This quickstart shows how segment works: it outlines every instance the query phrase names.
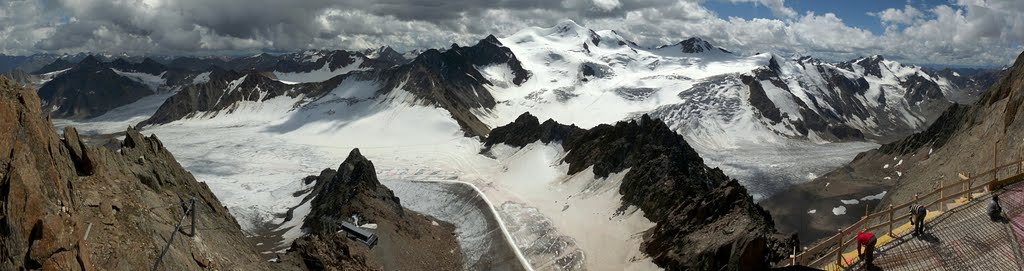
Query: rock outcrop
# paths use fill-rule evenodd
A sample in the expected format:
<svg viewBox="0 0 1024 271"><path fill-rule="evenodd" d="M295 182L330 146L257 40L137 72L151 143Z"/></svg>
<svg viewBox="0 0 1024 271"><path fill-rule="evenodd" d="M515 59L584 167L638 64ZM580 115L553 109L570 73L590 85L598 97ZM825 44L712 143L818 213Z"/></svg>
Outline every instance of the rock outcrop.
<svg viewBox="0 0 1024 271"><path fill-rule="evenodd" d="M477 109L492 109L497 103L485 85L493 85L476 68L491 65L508 65L513 77L512 83L518 85L526 81L530 73L524 69L516 56L495 37L491 35L472 46L464 48L454 43L451 48L443 52L433 49L425 51L409 63L384 72L382 81L385 81L383 91L389 91L400 88L413 94L424 104L437 106L446 109L468 135L485 136L490 129L470 110Z"/></svg>
<svg viewBox="0 0 1024 271"><path fill-rule="evenodd" d="M139 123L139 127L154 124L162 124L193 116L224 114L230 114L238 107L240 102L261 102L284 96L293 98L303 95L307 97L317 97L331 90L348 76L344 75L322 82L289 85L268 77L262 73L253 71L239 72L215 68L210 73L208 82L186 86L177 93L166 100L151 117Z"/></svg>
<svg viewBox="0 0 1024 271"><path fill-rule="evenodd" d="M402 65L380 58L368 58L360 52L337 51L325 52L309 52L318 56L314 62L310 55L298 53L281 56L263 55L235 59L225 64L231 68L226 70L215 68L211 73L209 82L186 86L178 93L167 100L153 116L139 125L162 124L195 115L229 113L242 101L260 102L286 95L293 98L302 95L305 99L295 103L296 108L307 102L319 99L347 79L378 82L373 97L362 97L347 102L360 102L369 98L382 97L394 91L405 91L411 93L414 98L406 102L443 108L449 112L467 135L478 136L486 135L491 129L474 114L474 110L492 110L497 103L487 87L493 85L477 68L493 65L507 65L511 73L511 83L518 85L529 79L529 73L511 51L492 35L473 46L463 47L454 44L450 49L443 51L433 49L425 51L414 59ZM291 72L308 72L326 67L333 71L357 63L360 69L319 82L296 84L286 84L267 76L266 71ZM382 50L391 57L395 58L394 51ZM186 66L196 66L189 63L181 63Z"/></svg>
<svg viewBox="0 0 1024 271"><path fill-rule="evenodd" d="M537 141L560 144L566 152L563 162L570 164L567 174L575 174L592 167L596 177L603 177L628 169L619 188L622 198L623 210L630 205L639 207L647 218L658 225L646 232L641 249L653 258L656 264L670 270L713 270L724 269L757 270L765 268L784 255L784 240L776 232L770 215L755 203L744 188L717 168L709 168L681 136L674 132L663 122L644 115L638 120L620 122L613 125L601 124L589 130L558 124L550 119L541 125L536 117L524 113L511 125L494 128L485 143L484 151L496 144L506 144L519 147Z"/></svg>
<svg viewBox="0 0 1024 271"><path fill-rule="evenodd" d="M678 47L678 49L681 53L692 54L709 52L713 52L732 53L728 51L719 47L715 47L709 42L697 37L693 37L672 45L668 45L659 47L659 49L670 47Z"/></svg>
<svg viewBox="0 0 1024 271"><path fill-rule="evenodd" d="M66 118L86 118L100 115L116 107L134 102L143 97L154 94L154 91L142 83L120 75L95 58L91 56L83 60L73 68L40 87L39 93L46 111L51 112L57 117Z"/></svg>
<svg viewBox="0 0 1024 271"><path fill-rule="evenodd" d="M126 131L124 141L115 149L87 146L74 128L65 128L63 140L55 133L49 120L43 119L39 99L33 91L20 88L4 78L0 77L0 152L0 229L0 270L137 270L152 267L184 214L183 205L195 198L198 212L195 236L189 236L192 222L187 219L160 264L163 270L231 269L264 270L270 269L247 241L238 224L205 184L197 182L192 175L180 166L155 136L145 137L131 127Z"/></svg>
<svg viewBox="0 0 1024 271"><path fill-rule="evenodd" d="M310 213L304 217L302 226L309 234L296 240L290 249L290 253L299 256L307 268L316 270L462 270L461 250L455 240L453 225L415 212L402 207L399 200L392 191L378 181L373 163L362 156L358 149L354 149L337 170L326 169L318 176L310 176L304 180L317 182L305 199L310 199ZM340 227L342 222L357 223L350 218L357 215L359 224L376 223L376 229L372 229L379 238L379 243L372 248L348 237Z"/></svg>
<svg viewBox="0 0 1024 271"><path fill-rule="evenodd" d="M99 116L115 108L132 103L144 97L163 91L169 91L171 87L191 82L192 72L171 69L149 58L136 63L120 58L105 63L95 56L89 55L80 61L57 75L39 87L39 95L43 102L44 110L59 118L80 119ZM60 58L54 65L63 65ZM64 68L60 66L53 69Z"/></svg>

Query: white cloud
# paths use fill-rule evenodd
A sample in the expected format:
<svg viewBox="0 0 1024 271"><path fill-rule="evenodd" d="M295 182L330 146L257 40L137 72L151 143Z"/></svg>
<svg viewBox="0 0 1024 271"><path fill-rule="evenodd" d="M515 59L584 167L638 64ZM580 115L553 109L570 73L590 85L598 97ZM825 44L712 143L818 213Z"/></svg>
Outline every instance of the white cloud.
<svg viewBox="0 0 1024 271"><path fill-rule="evenodd" d="M318 0L296 1L255 0L144 0L103 1L97 0L8 0L0 5L0 53L23 54L40 52L69 53L86 51L111 53L212 54L234 51L329 49L359 49L388 45L403 49L448 47L451 43L470 44L490 34L506 36L529 26L550 26L568 17L590 28L615 30L642 45L654 46L673 43L696 35L739 53L772 52L784 55L801 54L832 60L844 60L865 55L880 54L892 59L917 63L983 64L1009 64L1022 49L1024 38L1024 1L961 0L953 4L931 7L909 6L870 13L885 27L884 33L874 33L850 25L834 14L809 12L800 15L780 0L730 0L737 3L764 5L772 10L775 18L723 18L705 7L702 0L601 0L513 1L457 0L432 2L417 0L396 0L385 2L369 0Z"/></svg>
<svg viewBox="0 0 1024 271"><path fill-rule="evenodd" d="M869 12L868 15L874 16L879 18L883 24L901 24L906 25L914 23L921 19L924 15L924 13L910 5L906 5L903 9L890 8L879 12Z"/></svg>

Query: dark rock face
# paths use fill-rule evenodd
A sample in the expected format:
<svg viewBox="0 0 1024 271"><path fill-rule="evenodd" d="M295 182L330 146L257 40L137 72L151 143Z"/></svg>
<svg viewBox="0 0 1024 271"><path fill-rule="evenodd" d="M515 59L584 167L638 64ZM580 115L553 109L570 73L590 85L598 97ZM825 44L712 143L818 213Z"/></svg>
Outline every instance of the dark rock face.
<svg viewBox="0 0 1024 271"><path fill-rule="evenodd" d="M848 70L854 70L852 65L855 64L860 66L864 68L865 74L869 75L873 75L877 77L882 77L880 64L885 59L879 55L873 55L875 56L866 57L862 58L841 63L836 66Z"/></svg>
<svg viewBox="0 0 1024 271"><path fill-rule="evenodd" d="M292 245L292 249L303 256L303 263L308 270L352 270L356 271L363 270L369 271L382 269L377 268L371 263L366 249L359 244L353 242L347 238L344 233L328 233L324 235L310 235L296 240Z"/></svg>
<svg viewBox="0 0 1024 271"><path fill-rule="evenodd" d="M156 137L144 137L133 129L127 129L124 140L116 150L85 145L75 129L66 127L64 139L58 137L49 121L42 118L38 98L33 92L17 87L0 76L0 153L4 153L0 161L0 225L0 266L1 270L117 270L152 266L161 248L182 215L180 201L195 198L199 212L196 237L179 236L162 261L161 268L172 270L235 269L270 270L245 238L235 220L204 184L199 183L179 165ZM90 224L92 228L86 241L85 233Z"/></svg>
<svg viewBox="0 0 1024 271"><path fill-rule="evenodd" d="M312 201L312 210L303 222L304 226L309 228L315 233L330 232L335 229L339 223L357 213L369 221L375 222L391 218L395 216L401 217L405 215L405 209L401 207L400 201L391 190L381 184L377 178L373 164L359 153L359 149L353 149L346 160L339 166L329 181L316 183L313 192L316 196Z"/></svg>
<svg viewBox="0 0 1024 271"><path fill-rule="evenodd" d="M34 74L41 74L36 72L43 67L52 63L60 59L73 60L72 63L76 62L82 57L75 56L48 54L35 54L27 56L12 56L0 54L0 73L2 73L17 69Z"/></svg>
<svg viewBox="0 0 1024 271"><path fill-rule="evenodd" d="M43 100L43 104L47 111L53 111L54 117L78 119L98 116L114 108L131 103L154 93L148 86L136 81L118 74L106 64L91 56L83 60L73 68L41 86L39 90L39 95Z"/></svg>
<svg viewBox="0 0 1024 271"><path fill-rule="evenodd" d="M549 120L540 125L536 118L527 113L522 115L511 125L494 128L486 141L485 148L502 143L520 147L533 142L560 142L567 153L563 161L570 164L568 174L574 174L591 167L598 178L627 169L618 192L622 194L623 210L629 205L638 206L647 218L658 225L645 234L642 250L653 258L659 266L672 270L762 269L783 256L783 241L778 237L769 214L755 204L745 189L734 180L730 180L721 170L707 167L700 156L676 133L661 121L645 115L638 120L600 125L589 130L558 124Z"/></svg>
<svg viewBox="0 0 1024 271"><path fill-rule="evenodd" d="M744 74L741 78L742 82L748 86L750 92L749 101L751 104L761 115L774 123L778 123L782 121L782 115L777 107L768 97L760 83L752 77Z"/></svg>
<svg viewBox="0 0 1024 271"><path fill-rule="evenodd" d="M941 70L927 70L930 75L946 78L952 84L965 92L965 97L961 97L957 102L963 104L971 104L987 90L992 86L1003 76L1004 70L1000 69L972 69L968 68L956 69L946 68Z"/></svg>
<svg viewBox="0 0 1024 271"><path fill-rule="evenodd" d="M303 93L309 97L319 97L348 77L340 76L323 82L289 85L267 77L261 73L251 71L243 73L214 69L210 74L210 81L205 83L186 86L176 94L167 99L149 119L139 123L140 126L169 123L196 114L223 111L230 114L237 103L243 101L264 101L282 96L295 97Z"/></svg>
<svg viewBox="0 0 1024 271"><path fill-rule="evenodd" d="M461 251L454 238L454 228L452 224L434 219L404 208L393 192L378 181L373 163L361 155L358 149L353 149L337 170L323 170L319 176L309 176L303 180L316 183L308 197L312 197L310 213L304 218L302 227L308 230L309 234L296 240L288 251L293 254L299 256L307 268L313 270L455 270L462 269ZM378 225L374 231L379 239L378 245L372 248L348 238L345 232L339 232L342 221L349 221L354 214L360 217L359 223L374 223Z"/></svg>
<svg viewBox="0 0 1024 271"><path fill-rule="evenodd" d="M669 210L663 207L684 198L683 194L695 191L707 191L718 184L729 179L720 170L708 168L696 152L677 134L662 122L645 115L638 121L620 122L613 125L599 125L587 131L571 141L564 141L568 153L563 160L570 164L568 174L574 174L593 166L594 174L598 177L606 177L612 173L630 169L624 178L620 190L625 204L636 205L645 211L645 216L654 221L661 221Z"/></svg>
<svg viewBox="0 0 1024 271"><path fill-rule="evenodd" d="M265 71L271 69L280 61L281 57L265 53L258 54L260 55L232 59L225 64L227 69L238 71Z"/></svg>
<svg viewBox="0 0 1024 271"><path fill-rule="evenodd" d="M941 148L952 135L959 129L963 122L968 111L968 106L953 104L930 126L924 131L912 134L904 139L898 141L885 144L879 147L879 152L887 154L895 154L900 155L909 153L924 147L929 146L936 148Z"/></svg>
<svg viewBox="0 0 1024 271"><path fill-rule="evenodd" d="M918 104L925 101L943 99L944 96L938 84L919 75L915 74L907 77L905 81L901 82L900 85L908 90L906 94L907 101L913 104Z"/></svg>
<svg viewBox="0 0 1024 271"><path fill-rule="evenodd" d="M6 72L17 68L21 64L28 60L28 56L16 56L10 55L0 54L0 72Z"/></svg>
<svg viewBox="0 0 1024 271"><path fill-rule="evenodd" d="M792 95L792 90L779 76L780 67L773 56L768 67L754 70L754 75L740 75L740 81L748 87L749 93L748 99L753 108L773 125L783 123L790 126L803 136L807 136L811 130L822 136L835 140L864 140L864 133L845 124L842 116L848 117L862 115L867 116L868 112L863 104L856 100L854 95L861 94L868 88L868 83L862 78L858 80L851 80L833 70L827 70L818 65L818 71L823 74L825 79L829 80L829 86L841 92L854 91L843 95L826 96L824 102L829 104L836 111L831 114L820 114L811 109L812 107L821 108L815 96L810 96L814 104L807 104L793 95L792 99L799 106L800 120L791 120L787 113L782 113L778 107L767 95L762 82L767 81L775 87L785 90L787 94Z"/></svg>
<svg viewBox="0 0 1024 271"><path fill-rule="evenodd" d="M605 65L588 62L581 64L581 73L582 71L581 81L585 82L592 78L608 78L614 76L614 72L611 67L605 66Z"/></svg>
<svg viewBox="0 0 1024 271"><path fill-rule="evenodd" d="M194 73L187 71L169 68L150 58L145 58L138 62L131 62L122 58L115 59L109 62L103 62L98 57L90 55L84 58L65 72L58 75L44 84L39 89L39 94L43 100L43 106L49 110L53 110L54 117L75 119L93 117L101 115L114 108L129 104L159 91L167 90L171 86L180 85L190 83ZM146 74L163 79L165 84L158 86L149 86L129 76L123 76L119 73L135 73Z"/></svg>
<svg viewBox="0 0 1024 271"><path fill-rule="evenodd" d="M708 42L700 38L694 37L682 41L674 45L679 46L682 53L699 53L716 51L720 51L726 53L732 53L724 49L718 48L713 46ZM668 46L662 46L658 48L663 48Z"/></svg>
<svg viewBox="0 0 1024 271"><path fill-rule="evenodd" d="M363 53L340 50L325 52L318 52L323 55L314 61L308 56L303 53L297 53L281 56L274 66L266 71L273 71L289 73L303 73L321 69L326 66L331 72L359 62L359 68L384 69L392 66L397 63L388 62L384 60L372 59L366 57Z"/></svg>
<svg viewBox="0 0 1024 271"><path fill-rule="evenodd" d="M1015 59L1013 66L1003 72L1003 75L991 89L983 95L975 107L980 107L981 105L990 106L1003 99L1008 99L1003 119L1004 129L1010 127L1016 119L1022 105L1024 105L1024 96L1020 93L1024 85L1024 52Z"/></svg>
<svg viewBox="0 0 1024 271"><path fill-rule="evenodd" d="M408 63L410 60L389 46L384 46L377 49L369 49L364 51L363 54L369 56L373 55L370 59L375 59L380 61L394 65L400 65Z"/></svg>
<svg viewBox="0 0 1024 271"><path fill-rule="evenodd" d="M41 74L58 71L68 69L74 67L75 63L69 61L62 58L59 58L51 63L44 66L37 70L32 73L37 74Z"/></svg>
<svg viewBox="0 0 1024 271"><path fill-rule="evenodd" d="M556 141L574 142L576 138L586 130L579 128L574 125L562 125L550 119L541 124L536 117L526 112L518 117L514 122L504 126L494 128L485 140L485 146L489 148L494 145L502 143L516 147L523 147L534 142L540 141L546 144Z"/></svg>
<svg viewBox="0 0 1024 271"><path fill-rule="evenodd" d="M475 109L491 109L497 103L486 87L492 84L476 68L490 65L507 64L512 71L514 84L522 84L530 76L512 52L493 36L489 36L472 47L461 47L457 45L446 51L430 50L424 52L408 63L398 66L381 58L371 59L359 52L333 51L314 62L302 61L302 53L279 56L265 54L232 60L226 65L232 68L226 70L213 69L210 82L186 87L165 102L155 114L141 125L168 123L193 114L221 111L229 108L242 99L248 101L264 100L284 95L295 97L300 94L314 99L320 97L350 76L364 80L380 82L381 88L375 93L379 96L397 89L407 91L414 95L418 103L437 106L446 109L460 125L467 135L482 136L489 132L489 127L471 112ZM270 79L256 71L263 70L268 71L305 72L320 68L329 63L332 70L357 62L361 61L360 67L368 69L337 76L324 82L289 85ZM225 91L228 82L247 75L244 83L238 89L243 91ZM388 54L387 47L380 53ZM244 72L234 72L230 70L247 70ZM259 86L259 93L254 87ZM266 91L266 95L258 95Z"/></svg>
<svg viewBox="0 0 1024 271"><path fill-rule="evenodd" d="M651 236L645 243L644 251L653 257L656 264L671 270L765 270L770 267L769 263L780 259L788 242L763 233L775 232L774 223L768 213L759 206L753 203L745 188L733 179L701 196L697 202L672 209L665 219L666 223L659 223L650 231Z"/></svg>
<svg viewBox="0 0 1024 271"><path fill-rule="evenodd" d="M496 102L484 85L493 85L475 68L489 65L507 64L514 74L513 83L518 85L526 81L529 74L511 51L492 35L470 47L460 47L456 45L443 52L433 49L425 51L408 64L396 67L384 72L383 77L385 81L383 91L389 91L399 87L415 95L425 104L435 105L448 110L467 134L480 136L487 135L489 128L472 113L471 109L489 109L494 107Z"/></svg>

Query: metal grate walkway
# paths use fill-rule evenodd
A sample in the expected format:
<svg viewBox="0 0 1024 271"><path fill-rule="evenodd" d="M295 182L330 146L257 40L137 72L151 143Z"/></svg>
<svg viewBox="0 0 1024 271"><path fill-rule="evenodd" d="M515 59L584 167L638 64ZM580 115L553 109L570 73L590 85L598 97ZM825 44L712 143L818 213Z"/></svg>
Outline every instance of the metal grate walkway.
<svg viewBox="0 0 1024 271"><path fill-rule="evenodd" d="M1024 261L1019 249L1024 242L1024 182L999 191L1002 204L1009 220L1000 222L991 221L986 212L990 196L970 202L947 212L926 225L926 234L922 236L903 235L884 245L876 251L875 270L924 270L928 271L947 270L1024 270ZM847 270L865 270L861 263L857 263Z"/></svg>

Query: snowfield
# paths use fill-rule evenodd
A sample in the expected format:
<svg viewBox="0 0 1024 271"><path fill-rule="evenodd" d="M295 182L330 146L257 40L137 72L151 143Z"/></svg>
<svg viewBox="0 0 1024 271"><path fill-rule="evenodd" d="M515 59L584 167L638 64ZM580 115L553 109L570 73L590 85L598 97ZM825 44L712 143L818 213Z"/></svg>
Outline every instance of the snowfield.
<svg viewBox="0 0 1024 271"><path fill-rule="evenodd" d="M279 97L260 102L244 101L220 112L202 112L168 124L144 127L143 134L156 134L181 164L214 191L246 231L268 222L287 230L283 245L302 235L299 222L309 206L297 206L295 219L287 223L273 216L301 203L292 193L307 188L300 179L338 166L355 147L375 164L379 178L394 190L406 207L454 223L468 265L476 264L493 246L482 241L497 231L516 247L519 258L537 269L646 270L658 268L639 250L642 232L654 226L635 206L616 214L621 198L617 189L627 170L596 179L591 169L570 176L561 160L565 153L560 145L535 143L520 149L502 145L494 146L489 153L481 153L481 140L467 137L446 109L416 105L413 95L399 88L377 98L378 82L346 80L324 97ZM745 56L714 50L697 53L683 53L680 44L656 49L641 48L612 31L590 31L568 20L551 28L530 28L499 40L515 54L532 76L521 85L512 84L512 70L504 64L475 67L495 85L487 88L498 102L496 108L473 111L491 128L509 123L524 112L585 128L635 118L646 113L659 118L683 136L710 165L741 181L758 201L797 183L808 181L850 161L858 153L879 146L868 142L835 143L812 131L803 137L793 126L802 120L801 109L815 100L824 100L834 94L808 86L825 83L808 63L783 59L768 53ZM919 74L919 70L883 61L887 68L882 76L870 78L871 87L855 99L869 106L889 108L893 120L851 118L847 124L859 129L877 129L879 124L901 121L911 125L924 125L920 117L906 110L908 102L901 98L876 99L896 84L900 76ZM86 122L55 120L56 126L75 125L83 135L116 133L150 116L168 95L154 95ZM750 105L750 92L737 83L740 76L777 62L789 91L762 79L766 97L786 116L781 122L769 123ZM486 221L490 215L483 209L463 208L472 197L445 194L445 182L464 182L477 188L499 217L497 226ZM275 73L279 81L293 83L322 81L358 68L360 62L332 71L325 67L308 73ZM158 83L157 78L124 73L143 82ZM822 105L809 110L824 114L837 109ZM841 77L865 72L856 64ZM845 215L847 207L840 205L832 209L833 215ZM845 203L880 199L885 192ZM195 77L194 82L209 81L209 73ZM233 92L244 77L228 87Z"/></svg>
<svg viewBox="0 0 1024 271"><path fill-rule="evenodd" d="M438 210L435 197L413 196L401 188L404 181L456 180L474 184L491 201L503 220L521 222L508 224L508 232L530 263L539 268L554 264L556 259L574 257L579 268L650 269L656 267L639 252L639 233L653 226L638 210L617 217L612 214L620 201L616 187L621 173L605 179L594 179L592 172L585 171L575 176L566 176L567 167L557 162L563 154L559 146L535 145L521 151L501 146L497 159L479 154L482 144L477 139L464 137L458 126L443 109L418 106L394 106L368 101L351 105L345 103L318 104L282 114L278 106L243 105L234 113L210 118L198 117L143 129L144 134L156 134L185 168L199 180L205 182L238 219L244 230L250 230L264 222L281 223L271 215L299 205L301 197L294 197L292 193L306 188L300 181L302 177L319 173L323 168L334 168L344 160L351 149L357 147L375 164L380 179L398 191L407 207L441 218L452 217ZM123 129L134 121L130 114L125 114L126 120L103 122L62 122L58 125L76 125L84 133L105 133ZM473 251L472 237L481 234L473 225L479 220L466 219L453 221L460 230L460 244L465 248L467 257L479 257L481 251ZM529 212L550 226L538 230L522 219L523 212ZM549 246L567 243L580 254L550 254ZM287 243L301 235L301 230L292 228L285 235ZM296 211L297 218L282 228L294 227L304 209L301 205ZM339 116L359 116L351 119L328 119L332 111ZM549 239L538 241L537 236L558 237Z"/></svg>

